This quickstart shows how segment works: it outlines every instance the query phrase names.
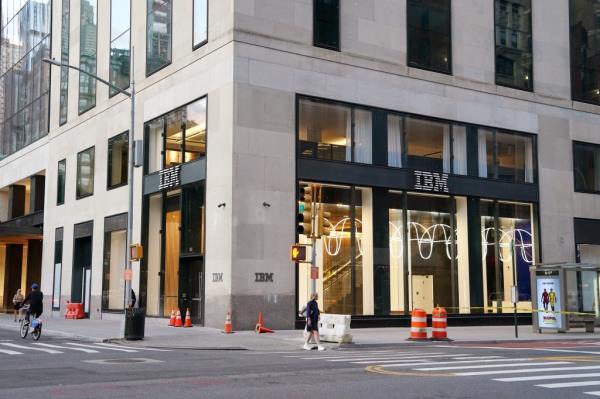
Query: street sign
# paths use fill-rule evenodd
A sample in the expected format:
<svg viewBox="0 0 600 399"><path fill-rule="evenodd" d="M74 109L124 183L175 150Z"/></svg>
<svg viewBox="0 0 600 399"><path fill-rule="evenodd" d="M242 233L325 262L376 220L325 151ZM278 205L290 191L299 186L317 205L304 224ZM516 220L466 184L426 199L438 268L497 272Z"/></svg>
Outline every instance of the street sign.
<svg viewBox="0 0 600 399"><path fill-rule="evenodd" d="M313 280L317 280L319 276L319 269L320 268L312 266L314 267L311 267L311 279Z"/></svg>
<svg viewBox="0 0 600 399"><path fill-rule="evenodd" d="M297 245L292 245L290 253L291 260L295 262L306 262L307 260L307 246L305 245L301 245L295 244Z"/></svg>

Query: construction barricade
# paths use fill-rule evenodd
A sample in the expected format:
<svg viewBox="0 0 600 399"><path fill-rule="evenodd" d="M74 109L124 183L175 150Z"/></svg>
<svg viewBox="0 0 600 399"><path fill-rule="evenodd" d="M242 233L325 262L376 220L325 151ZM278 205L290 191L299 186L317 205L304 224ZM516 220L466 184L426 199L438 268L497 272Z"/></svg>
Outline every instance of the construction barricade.
<svg viewBox="0 0 600 399"><path fill-rule="evenodd" d="M329 314L321 314L319 324L319 335L322 341L340 343L352 343L352 336L350 332L351 315Z"/></svg>
<svg viewBox="0 0 600 399"><path fill-rule="evenodd" d="M450 341L447 335L447 312L444 308L440 307L436 307L432 312L432 328L431 341Z"/></svg>
<svg viewBox="0 0 600 399"><path fill-rule="evenodd" d="M67 303L67 308L65 314L65 319L81 319L85 318L85 314L83 304L81 303Z"/></svg>
<svg viewBox="0 0 600 399"><path fill-rule="evenodd" d="M411 325L410 336L408 340L416 341L420 341L427 340L427 313L422 309L413 309L411 313Z"/></svg>

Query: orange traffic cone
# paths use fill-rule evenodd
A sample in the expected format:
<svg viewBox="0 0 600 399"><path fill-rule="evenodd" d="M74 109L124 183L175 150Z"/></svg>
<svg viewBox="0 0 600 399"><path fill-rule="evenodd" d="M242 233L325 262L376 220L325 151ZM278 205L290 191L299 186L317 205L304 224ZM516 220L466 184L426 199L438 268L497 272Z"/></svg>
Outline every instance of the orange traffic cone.
<svg viewBox="0 0 600 399"><path fill-rule="evenodd" d="M174 328L175 327L181 327L183 326L181 316L180 310L178 309L177 308L176 317Z"/></svg>
<svg viewBox="0 0 600 399"><path fill-rule="evenodd" d="M189 307L188 309L187 307L185 322L183 326L184 327L186 328L193 327L191 320L190 311Z"/></svg>
<svg viewBox="0 0 600 399"><path fill-rule="evenodd" d="M255 328L255 331L260 334L261 333L273 333L274 331L270 329L263 326L263 317L262 312L259 312L258 318L258 322Z"/></svg>
<svg viewBox="0 0 600 399"><path fill-rule="evenodd" d="M232 327L231 318L230 312L227 312L226 318L225 320L225 324L223 332L227 334L229 334L233 333Z"/></svg>
<svg viewBox="0 0 600 399"><path fill-rule="evenodd" d="M174 309L172 309L170 317L170 320L168 326L175 326L175 320L176 318Z"/></svg>

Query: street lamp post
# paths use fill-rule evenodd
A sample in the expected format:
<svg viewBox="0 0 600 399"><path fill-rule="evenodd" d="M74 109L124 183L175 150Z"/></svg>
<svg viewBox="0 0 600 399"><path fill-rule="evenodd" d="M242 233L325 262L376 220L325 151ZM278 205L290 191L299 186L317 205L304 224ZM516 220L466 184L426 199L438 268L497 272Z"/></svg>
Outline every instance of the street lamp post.
<svg viewBox="0 0 600 399"><path fill-rule="evenodd" d="M84 74L106 85L110 88L117 92L125 95L130 98L130 128L128 140L128 211L127 234L127 251L125 269L125 274L129 276L125 281L125 295L124 304L125 312L131 300L131 272L132 267L131 260L131 252L130 248L133 240L133 201L134 159L135 115L135 99L136 93L135 89L134 68L134 50L132 46L131 54L130 73L130 91L123 90L110 82L101 78L78 67L65 63L54 60L56 59L44 58L42 61L52 65L72 69Z"/></svg>

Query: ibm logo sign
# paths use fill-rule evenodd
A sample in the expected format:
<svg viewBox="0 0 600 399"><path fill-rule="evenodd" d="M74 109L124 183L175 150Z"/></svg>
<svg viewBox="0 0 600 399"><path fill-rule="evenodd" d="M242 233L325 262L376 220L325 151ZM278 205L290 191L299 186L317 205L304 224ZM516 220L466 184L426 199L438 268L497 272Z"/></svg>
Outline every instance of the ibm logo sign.
<svg viewBox="0 0 600 399"><path fill-rule="evenodd" d="M448 182L448 174L422 171L414 171L414 175L415 179L414 189L422 191L445 193L449 193Z"/></svg>
<svg viewBox="0 0 600 399"><path fill-rule="evenodd" d="M181 184L180 177L181 165L176 165L170 168L161 170L159 173L159 190L162 190L177 187Z"/></svg>

